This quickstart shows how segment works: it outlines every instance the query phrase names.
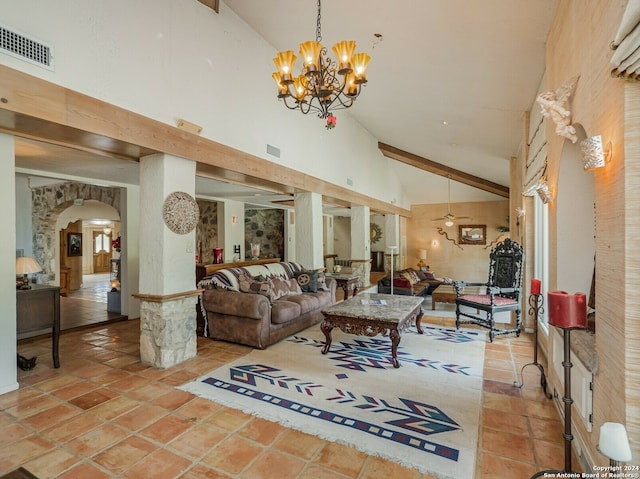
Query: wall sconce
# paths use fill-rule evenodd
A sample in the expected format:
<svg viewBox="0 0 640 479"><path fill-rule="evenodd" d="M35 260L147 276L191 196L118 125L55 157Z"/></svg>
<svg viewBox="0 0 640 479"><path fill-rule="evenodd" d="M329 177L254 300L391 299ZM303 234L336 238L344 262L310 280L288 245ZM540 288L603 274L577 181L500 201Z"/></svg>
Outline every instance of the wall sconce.
<svg viewBox="0 0 640 479"><path fill-rule="evenodd" d="M610 466L614 467L619 466L621 462L628 462L632 460L632 455L628 438L627 433L624 426L619 423L605 422L600 429L600 435L597 450L602 454L610 459Z"/></svg>
<svg viewBox="0 0 640 479"><path fill-rule="evenodd" d="M108 236L109 235L111 234L112 230L110 227L106 227L103 229L103 233Z"/></svg>
<svg viewBox="0 0 640 479"><path fill-rule="evenodd" d="M536 192L539 196L543 203L546 204L553 202L553 196L550 189L546 178L544 177L540 179L540 180L536 188Z"/></svg>
<svg viewBox="0 0 640 479"><path fill-rule="evenodd" d="M231 218L231 224L237 224L237 219L238 219L236 215L232 215Z"/></svg>
<svg viewBox="0 0 640 479"><path fill-rule="evenodd" d="M435 247L437 247L439 243L438 244L438 240L434 239L432 242L432 246Z"/></svg>
<svg viewBox="0 0 640 479"><path fill-rule="evenodd" d="M110 282L111 290L109 291L113 292L117 292L119 290L120 284L119 280L115 279L111 279Z"/></svg>
<svg viewBox="0 0 640 479"><path fill-rule="evenodd" d="M580 142L580 146L583 154L583 165L585 171L591 171L605 166L611 157L611 142L607 143L606 147L603 147L602 137L598 135L596 136L588 137Z"/></svg>
<svg viewBox="0 0 640 479"><path fill-rule="evenodd" d="M24 256L22 257L16 257L16 276L22 275L21 281L16 283L17 288L22 290L31 289L29 284L27 275L30 274L37 273L42 271L42 269L38 263L33 257Z"/></svg>

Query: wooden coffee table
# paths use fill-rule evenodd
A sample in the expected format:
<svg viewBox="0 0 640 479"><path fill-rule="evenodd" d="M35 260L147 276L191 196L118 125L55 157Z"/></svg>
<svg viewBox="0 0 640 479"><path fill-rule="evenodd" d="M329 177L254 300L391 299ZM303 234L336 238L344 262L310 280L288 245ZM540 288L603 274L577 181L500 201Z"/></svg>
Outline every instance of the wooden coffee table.
<svg viewBox="0 0 640 479"><path fill-rule="evenodd" d="M454 285L440 285L433 291L431 295L432 299L432 310L435 310L435 306L437 302L442 303L455 304L456 297L457 297Z"/></svg>
<svg viewBox="0 0 640 479"><path fill-rule="evenodd" d="M336 304L322 311L325 318L320 327L327 340L321 354L327 354L330 349L332 341L332 331L335 326L349 334L374 336L388 332L391 340L392 363L395 368L400 367L397 358L397 348L400 341L400 332L410 326L414 319L418 333L423 334L420 322L423 314L421 306L423 297L365 293Z"/></svg>

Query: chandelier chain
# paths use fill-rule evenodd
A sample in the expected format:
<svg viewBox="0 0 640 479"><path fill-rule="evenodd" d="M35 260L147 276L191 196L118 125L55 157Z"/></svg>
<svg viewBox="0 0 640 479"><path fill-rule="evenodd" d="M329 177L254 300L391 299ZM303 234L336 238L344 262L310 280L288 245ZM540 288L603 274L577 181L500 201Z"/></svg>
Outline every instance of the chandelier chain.
<svg viewBox="0 0 640 479"><path fill-rule="evenodd" d="M322 40L321 31L321 0L318 0L317 4L318 8L317 19L316 40L319 44Z"/></svg>

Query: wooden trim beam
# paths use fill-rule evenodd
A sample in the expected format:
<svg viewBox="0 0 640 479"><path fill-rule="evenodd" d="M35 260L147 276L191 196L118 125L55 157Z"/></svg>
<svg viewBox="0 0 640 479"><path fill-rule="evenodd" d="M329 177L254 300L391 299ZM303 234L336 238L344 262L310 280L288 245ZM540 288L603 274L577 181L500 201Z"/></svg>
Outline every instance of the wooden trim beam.
<svg viewBox="0 0 640 479"><path fill-rule="evenodd" d="M453 180L497 195L506 198L510 197L509 187L504 186L464 172L405 151L384 143L379 142L378 146L384 156L431 173L445 177L449 177Z"/></svg>
<svg viewBox="0 0 640 479"><path fill-rule="evenodd" d="M164 153L195 161L197 174L206 177L245 184L256 187L288 194L298 191L316 192L326 197L355 204L368 206L373 210L410 217L410 210L396 206L236 149L166 124L13 69L0 64L0 130L21 137L48 142L123 159L137 159L155 153Z"/></svg>
<svg viewBox="0 0 640 479"><path fill-rule="evenodd" d="M217 13L219 13L219 0L198 0L200 3L210 8Z"/></svg>

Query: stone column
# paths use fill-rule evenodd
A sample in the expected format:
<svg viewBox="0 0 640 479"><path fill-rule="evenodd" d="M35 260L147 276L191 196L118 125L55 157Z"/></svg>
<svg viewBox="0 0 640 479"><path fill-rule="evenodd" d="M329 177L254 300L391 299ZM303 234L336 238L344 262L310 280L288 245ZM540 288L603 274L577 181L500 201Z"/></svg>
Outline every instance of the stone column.
<svg viewBox="0 0 640 479"><path fill-rule="evenodd" d="M199 292L195 290L195 223L191 229L193 214L198 216L197 205L193 211L187 196L185 201L172 201L166 215L162 214L165 201L172 193L183 192L193 197L195 193L195 162L168 155L159 154L142 158L140 172L140 293L135 295L140 301L141 334L140 343L141 362L159 368L167 368L196 356L196 302Z"/></svg>
<svg viewBox="0 0 640 479"><path fill-rule="evenodd" d="M370 269L371 265L370 240L370 209L368 206L352 205L351 210L351 257L353 274L358 276L362 288L367 287L370 283Z"/></svg>
<svg viewBox="0 0 640 479"><path fill-rule="evenodd" d="M309 192L296 193L295 198L295 257L297 262L310 269L318 269L324 267L323 254L322 194Z"/></svg>
<svg viewBox="0 0 640 479"><path fill-rule="evenodd" d="M384 236L385 250L385 271L390 272L390 262L392 257L390 247L394 245L397 248L393 251L394 271L398 271L401 265L400 250L400 217L396 214L387 214L385 217L385 231L386 235Z"/></svg>

